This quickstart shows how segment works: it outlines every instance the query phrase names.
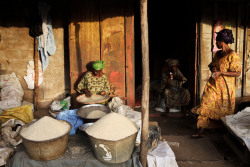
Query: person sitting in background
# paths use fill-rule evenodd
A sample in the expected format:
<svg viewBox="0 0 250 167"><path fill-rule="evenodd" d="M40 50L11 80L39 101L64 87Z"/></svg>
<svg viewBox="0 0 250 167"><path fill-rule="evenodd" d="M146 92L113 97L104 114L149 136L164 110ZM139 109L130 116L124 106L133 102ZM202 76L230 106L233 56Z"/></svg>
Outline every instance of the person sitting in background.
<svg viewBox="0 0 250 167"><path fill-rule="evenodd" d="M81 94L85 94L87 96L85 97L90 97L94 94L107 95L110 93L110 87L109 82L106 75L102 72L105 67L104 61L95 61L92 66L92 69L86 73L80 81L77 86L76 91Z"/></svg>
<svg viewBox="0 0 250 167"><path fill-rule="evenodd" d="M187 80L183 75L179 69L178 67L179 63L178 60L174 59L167 59L166 61L165 70L163 70L161 80L161 89L160 87L161 92L164 96L165 100L165 107L166 105L165 113L168 113L170 108L173 107L180 107L187 106L189 103L190 99L190 95L189 91L185 88L182 87L182 84L186 82Z"/></svg>

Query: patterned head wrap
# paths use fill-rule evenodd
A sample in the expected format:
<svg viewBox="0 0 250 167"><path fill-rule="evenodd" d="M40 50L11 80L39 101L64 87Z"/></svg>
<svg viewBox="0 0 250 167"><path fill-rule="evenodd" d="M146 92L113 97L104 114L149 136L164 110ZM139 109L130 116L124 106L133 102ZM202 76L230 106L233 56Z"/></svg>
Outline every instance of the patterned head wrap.
<svg viewBox="0 0 250 167"><path fill-rule="evenodd" d="M174 66L178 66L179 65L179 61L175 59L167 59L165 62L167 63L169 67Z"/></svg>
<svg viewBox="0 0 250 167"><path fill-rule="evenodd" d="M234 43L234 39L233 37L232 30L228 29L224 29L218 32L216 37L216 41L222 41L226 43L226 44L230 44Z"/></svg>
<svg viewBox="0 0 250 167"><path fill-rule="evenodd" d="M104 65L105 61L100 61L98 60L93 63L93 68L96 70L100 70L105 68L105 63Z"/></svg>

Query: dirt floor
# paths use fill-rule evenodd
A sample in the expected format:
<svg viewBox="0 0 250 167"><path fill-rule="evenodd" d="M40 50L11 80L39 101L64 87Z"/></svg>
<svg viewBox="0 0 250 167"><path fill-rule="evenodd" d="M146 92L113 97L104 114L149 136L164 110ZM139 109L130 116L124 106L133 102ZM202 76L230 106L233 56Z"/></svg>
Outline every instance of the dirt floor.
<svg viewBox="0 0 250 167"><path fill-rule="evenodd" d="M229 146L225 141L223 137L227 132L227 129L224 127L218 129L206 131L205 137L196 139L192 138L192 134L196 132L196 117L191 114L180 117L170 116L172 117L163 116L158 112L154 111L150 111L150 121L157 121L161 129L161 134L163 139L167 141L174 152L176 157L177 162L180 167L245 167L250 166L243 163L240 159Z"/></svg>

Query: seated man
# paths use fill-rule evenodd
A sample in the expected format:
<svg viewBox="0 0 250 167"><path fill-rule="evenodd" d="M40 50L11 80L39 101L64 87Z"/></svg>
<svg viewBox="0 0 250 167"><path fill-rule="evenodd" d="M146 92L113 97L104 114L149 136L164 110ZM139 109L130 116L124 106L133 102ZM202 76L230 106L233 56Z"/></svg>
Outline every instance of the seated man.
<svg viewBox="0 0 250 167"><path fill-rule="evenodd" d="M104 66L104 61L95 61L92 66L92 69L85 74L77 86L76 91L81 94L85 93L86 97L90 97L94 94L99 94L104 96L105 95L109 94L110 91L110 87L109 82L106 75L104 74L102 70L104 69L105 65Z"/></svg>
<svg viewBox="0 0 250 167"><path fill-rule="evenodd" d="M179 107L186 106L189 104L190 98L190 94L188 90L182 87L182 84L186 82L187 80L183 75L178 68L179 63L178 60L172 59L167 59L166 62L167 69L162 72L161 83L161 92L164 96L165 99L166 113L168 113L170 108L173 107Z"/></svg>

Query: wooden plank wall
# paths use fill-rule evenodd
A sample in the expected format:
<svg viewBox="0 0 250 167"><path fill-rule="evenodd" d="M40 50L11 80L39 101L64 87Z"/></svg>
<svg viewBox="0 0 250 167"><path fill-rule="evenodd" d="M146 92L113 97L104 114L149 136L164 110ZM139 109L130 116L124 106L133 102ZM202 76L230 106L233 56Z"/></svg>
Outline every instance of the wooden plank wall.
<svg viewBox="0 0 250 167"><path fill-rule="evenodd" d="M127 0L117 1L115 0L87 0L83 1L75 1L71 3L71 16L69 26L69 43L71 86L71 93L73 98L73 105L80 106L74 100L77 95L75 89L74 89L79 80L87 69L86 65L91 61L100 60L105 60L105 67L104 72L108 77L111 86L112 92L111 96L118 96L126 101L129 106L133 108L134 106L134 43L133 45L134 37L134 22L133 9L133 0Z"/></svg>
<svg viewBox="0 0 250 167"><path fill-rule="evenodd" d="M236 97L240 97L250 95L250 89L247 85L247 81L250 80L249 75L246 75L247 70L246 69L246 58L249 54L249 50L246 49L249 44L245 43L247 38L246 18L247 14L246 2L230 1L207 1L203 0L201 4L201 20L199 28L200 34L200 43L199 47L200 51L199 55L199 74L200 72L199 79L199 95L201 98L206 83L211 74L209 70L208 65L211 61L214 54L211 50L212 50L213 38L213 27L216 21L220 20L224 22L228 22L233 32L235 42L229 46L236 51L239 55L241 59L242 67L242 75L236 79Z"/></svg>
<svg viewBox="0 0 250 167"><path fill-rule="evenodd" d="M246 24L247 22L245 29L245 42L246 40L244 51L245 49L245 61L244 65L245 67L244 69L245 77L244 81L245 89L243 93L244 93L244 96L250 96L250 69L249 71L250 67L250 3L248 3L246 11L247 15L246 16Z"/></svg>

